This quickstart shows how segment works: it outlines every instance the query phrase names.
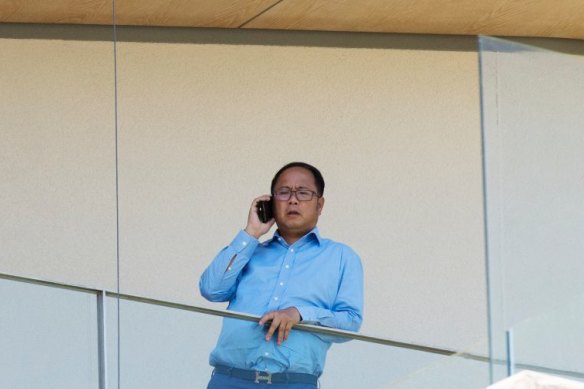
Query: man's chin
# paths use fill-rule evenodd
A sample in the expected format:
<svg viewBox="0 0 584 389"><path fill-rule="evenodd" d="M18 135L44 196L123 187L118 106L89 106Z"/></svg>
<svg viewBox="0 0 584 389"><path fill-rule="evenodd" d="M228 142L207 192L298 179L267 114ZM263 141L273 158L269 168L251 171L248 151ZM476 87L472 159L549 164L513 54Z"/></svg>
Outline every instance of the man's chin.
<svg viewBox="0 0 584 389"><path fill-rule="evenodd" d="M278 229L281 231L296 233L305 229L305 226L300 221L298 222L293 221L289 220L284 221L286 222L278 223Z"/></svg>

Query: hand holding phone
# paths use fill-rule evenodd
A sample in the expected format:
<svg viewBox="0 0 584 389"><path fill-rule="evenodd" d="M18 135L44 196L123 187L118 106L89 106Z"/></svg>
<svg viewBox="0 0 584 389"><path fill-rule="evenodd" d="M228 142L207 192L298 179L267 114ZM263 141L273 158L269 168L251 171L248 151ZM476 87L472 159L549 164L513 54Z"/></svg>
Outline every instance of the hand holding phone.
<svg viewBox="0 0 584 389"><path fill-rule="evenodd" d="M273 202L270 198L270 200L261 200L257 202L257 213L260 221L265 224L269 222L273 217Z"/></svg>
<svg viewBox="0 0 584 389"><path fill-rule="evenodd" d="M254 199L249 210L247 223L245 230L248 234L258 239L263 235L268 232L275 223L275 221L273 217L271 197L268 195L263 195Z"/></svg>

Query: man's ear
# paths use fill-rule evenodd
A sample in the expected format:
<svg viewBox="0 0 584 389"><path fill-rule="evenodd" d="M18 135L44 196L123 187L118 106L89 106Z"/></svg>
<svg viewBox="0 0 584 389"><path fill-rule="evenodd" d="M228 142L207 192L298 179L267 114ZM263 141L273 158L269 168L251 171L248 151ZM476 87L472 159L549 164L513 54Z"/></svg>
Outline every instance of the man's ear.
<svg viewBox="0 0 584 389"><path fill-rule="evenodd" d="M324 197L320 197L317 202L318 215L320 216L323 208L324 206L325 201Z"/></svg>

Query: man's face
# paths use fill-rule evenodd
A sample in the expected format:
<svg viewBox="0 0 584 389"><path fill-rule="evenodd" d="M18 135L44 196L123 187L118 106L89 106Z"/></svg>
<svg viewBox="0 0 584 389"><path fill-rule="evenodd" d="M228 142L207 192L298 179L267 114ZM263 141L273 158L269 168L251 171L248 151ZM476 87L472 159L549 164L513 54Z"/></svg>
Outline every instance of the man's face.
<svg viewBox="0 0 584 389"><path fill-rule="evenodd" d="M299 201L295 193L286 201L274 199L274 216L279 230L282 235L290 234L302 236L315 227L324 204L324 198L314 195L312 199L307 201ZM292 167L282 172L277 181L274 190L277 192L283 188L289 189L293 191L300 190L308 190L318 193L314 178L310 171L301 167Z"/></svg>

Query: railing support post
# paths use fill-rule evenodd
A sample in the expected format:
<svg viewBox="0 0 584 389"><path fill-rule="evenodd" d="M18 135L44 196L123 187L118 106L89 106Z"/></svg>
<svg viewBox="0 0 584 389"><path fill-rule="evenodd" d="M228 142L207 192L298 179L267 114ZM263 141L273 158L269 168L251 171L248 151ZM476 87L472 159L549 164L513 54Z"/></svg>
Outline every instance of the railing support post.
<svg viewBox="0 0 584 389"><path fill-rule="evenodd" d="M99 379L99 389L107 389L107 336L106 327L107 329L106 320L106 291L101 290L97 294L97 307L98 335Z"/></svg>
<svg viewBox="0 0 584 389"><path fill-rule="evenodd" d="M513 331L514 330L510 329L506 331L506 347L507 359L506 357L507 365L507 375L510 376L514 374L514 370L515 364L514 360L513 337Z"/></svg>

